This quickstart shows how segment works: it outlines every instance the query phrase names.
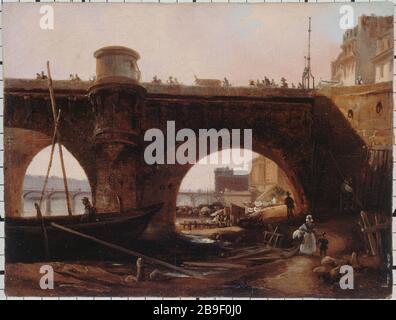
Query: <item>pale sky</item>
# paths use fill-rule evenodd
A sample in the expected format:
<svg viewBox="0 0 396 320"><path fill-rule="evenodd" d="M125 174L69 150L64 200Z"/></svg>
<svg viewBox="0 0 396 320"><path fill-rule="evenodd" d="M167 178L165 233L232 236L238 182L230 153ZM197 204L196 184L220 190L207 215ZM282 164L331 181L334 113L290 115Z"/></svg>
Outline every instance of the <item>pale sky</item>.
<svg viewBox="0 0 396 320"><path fill-rule="evenodd" d="M36 73L45 69L46 60L50 60L53 79L68 79L70 73L78 73L81 78L86 80L95 74L95 60L92 54L99 48L111 45L120 45L136 49L142 57L138 62L144 81L150 81L156 75L165 81L171 74L185 84L193 84L194 77L222 79L226 76L233 85L247 85L249 80L263 79L264 75L277 81L284 76L290 82L299 83L304 66L304 57L307 53L308 35L308 17L312 17L312 47L311 56L313 73L317 81L330 79L330 63L339 54L343 31L339 26L340 16L339 9L345 3L329 4L182 4L177 5L165 4L51 4L54 9L54 30L41 30L39 23L41 16L39 9L43 4L20 4L4 3L2 15L3 23L3 33L4 77L9 78L35 78ZM213 187L213 166L197 166L186 176L182 189L209 189ZM393 15L392 3L372 3L353 3L355 22L360 14ZM28 174L43 174L48 162L49 148L36 157L28 170ZM71 178L81 178L84 174L81 168L71 155L66 153L67 171ZM53 175L61 175L60 166L55 165Z"/></svg>
<svg viewBox="0 0 396 320"><path fill-rule="evenodd" d="M231 162L224 164L222 162L222 158L226 151L221 151L223 152L214 153L200 160L197 164L192 167L184 178L181 186L181 190L214 190L214 171L216 168L225 167L234 168L237 172L242 171L240 165ZM45 176L49 160L50 151L51 147L49 146L37 154L32 161L29 166L26 173L28 175L40 175ZM63 147L63 153L67 177L82 180L87 180L86 174L78 162L68 150ZM58 146L55 146L54 155L50 176L56 176L61 177L62 173L61 169ZM244 173L249 172L250 168L249 164L250 160L260 155L256 153L252 152L249 154L240 153L246 156L242 158L249 168ZM240 152L242 150L234 149Z"/></svg>
<svg viewBox="0 0 396 320"><path fill-rule="evenodd" d="M51 147L49 146L40 152L34 157L27 170L26 175L40 175L45 176L47 168L49 163L50 151ZM67 149L63 147L62 149L64 158L65 166L67 177L75 179L83 180L87 179L86 175L84 171L78 162L73 156ZM57 176L62 177L62 173L61 169L58 146L56 144L54 152L54 156L51 169L50 176Z"/></svg>
<svg viewBox="0 0 396 320"><path fill-rule="evenodd" d="M162 4L54 4L54 30L41 30L39 25L41 4L20 4L4 3L3 8L4 69L5 77L33 78L37 72L44 70L47 59L51 61L53 77L57 79L68 79L70 73L78 73L84 80L95 74L94 51L104 46L123 45L137 50L143 58L138 62L144 81L150 81L155 74L165 80L170 74L186 84L192 84L194 74L202 78L215 78L222 79L225 75L233 85L246 85L250 79L274 78L278 82L282 75L295 84L300 80L304 65L304 57L307 53L307 39L308 17L312 16L312 68L317 80L330 78L330 63L338 54L343 32L339 26L340 15L339 11L341 4L184 4L180 5ZM363 14L392 15L393 11L392 3L354 3L355 18Z"/></svg>
<svg viewBox="0 0 396 320"><path fill-rule="evenodd" d="M227 167L234 169L234 173L239 173L243 174L250 173L251 169L251 160L261 155L257 154L257 153L246 150L247 153L243 153L245 150L237 149L232 149L236 152L240 152L242 156L241 158L247 167L246 169L242 166L231 161L226 163L222 163L223 155L231 150L226 150L214 153L213 153L202 159L190 169L184 178L179 189L185 191L190 190L198 190L209 191L215 189L215 178L214 171L216 168ZM232 155L230 157L232 160Z"/></svg>

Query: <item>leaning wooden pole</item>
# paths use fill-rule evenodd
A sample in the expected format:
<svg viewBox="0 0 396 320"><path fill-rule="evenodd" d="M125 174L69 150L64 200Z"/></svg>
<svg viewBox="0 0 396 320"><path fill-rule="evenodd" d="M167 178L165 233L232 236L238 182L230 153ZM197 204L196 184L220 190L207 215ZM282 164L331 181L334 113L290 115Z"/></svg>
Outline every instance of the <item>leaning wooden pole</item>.
<svg viewBox="0 0 396 320"><path fill-rule="evenodd" d="M55 223L51 223L52 227L59 230L76 236L81 238L86 239L106 247L125 254L131 256L137 257L138 258L142 258L144 261L163 266L169 269L174 270L187 275L197 278L202 278L202 276L192 271L187 270L183 268L179 267L173 265L158 259L149 257L145 255L138 252L127 249L122 247L94 237L74 230L61 225Z"/></svg>
<svg viewBox="0 0 396 320"><path fill-rule="evenodd" d="M65 167L63 155L63 151L62 146L60 142L61 141L59 132L58 128L56 124L58 118L58 114L57 110L52 81L49 61L47 61L48 86L49 88L51 102L52 110L55 126L59 152L61 166L65 191L67 208L69 216L72 216L72 210L69 192Z"/></svg>
<svg viewBox="0 0 396 320"><path fill-rule="evenodd" d="M57 128L60 116L61 113L59 111L58 116L57 121L56 121L53 135L52 139L50 155L49 163L48 165L46 174L39 202L39 207L41 210L41 206L44 196L45 192L47 187L49 175L51 170L53 159L54 151L56 143L56 136Z"/></svg>
<svg viewBox="0 0 396 320"><path fill-rule="evenodd" d="M36 209L37 217L40 222L40 226L43 240L44 250L45 259L48 260L49 258L49 249L48 236L44 221L44 219L41 212L40 206L36 203L34 203Z"/></svg>

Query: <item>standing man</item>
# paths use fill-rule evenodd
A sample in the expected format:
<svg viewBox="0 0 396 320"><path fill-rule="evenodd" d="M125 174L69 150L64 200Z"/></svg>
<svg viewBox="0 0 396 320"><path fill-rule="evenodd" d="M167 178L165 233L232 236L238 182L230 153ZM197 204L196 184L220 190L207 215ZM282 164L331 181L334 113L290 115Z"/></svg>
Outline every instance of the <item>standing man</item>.
<svg viewBox="0 0 396 320"><path fill-rule="evenodd" d="M341 185L340 200L340 213L342 213L352 211L353 207L354 191L352 184L352 178L348 178L343 181Z"/></svg>
<svg viewBox="0 0 396 320"><path fill-rule="evenodd" d="M293 212L295 207L295 203L292 197L291 196L290 192L287 192L287 196L284 201L284 202L287 207L287 218L289 219L293 217Z"/></svg>

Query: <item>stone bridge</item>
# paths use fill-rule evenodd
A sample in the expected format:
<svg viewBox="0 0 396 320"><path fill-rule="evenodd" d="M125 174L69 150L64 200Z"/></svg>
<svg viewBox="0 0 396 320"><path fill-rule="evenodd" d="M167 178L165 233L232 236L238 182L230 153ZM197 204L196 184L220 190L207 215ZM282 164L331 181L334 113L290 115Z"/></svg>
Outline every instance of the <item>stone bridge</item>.
<svg viewBox="0 0 396 320"><path fill-rule="evenodd" d="M41 196L41 190L37 189L24 189L22 192L21 207L20 212L23 214L28 214L31 212L26 212L28 208L23 208L29 201L31 205L32 216L36 216L35 211L33 206L34 202L38 202ZM44 205L42 209L44 215L49 216L53 213L52 205L51 204L53 200L59 199L66 200L65 190L60 190L52 189L45 192L43 198ZM69 190L69 193L73 212L80 214L84 212L83 207L81 204L82 197L87 197L91 200L91 192L86 190Z"/></svg>
<svg viewBox="0 0 396 320"><path fill-rule="evenodd" d="M358 101L354 108L370 108L374 110L376 106L366 106L362 97L367 95L381 101L385 115L392 114L392 89L390 84L360 87L349 92L337 91L323 92L295 89L275 89L240 87L221 88L193 86L176 86L115 81L103 84L81 81L53 81L57 104L61 111L60 135L62 143L78 161L86 173L91 187L94 204L100 212L110 212L118 209L117 195L122 196L124 208L139 207L164 201L164 208L154 219L151 230L170 231L174 225L176 200L182 179L193 165L189 164L147 165L142 154L147 143L143 141L144 132L151 128L158 128L166 132L167 121L175 121L176 129L189 128L198 133L198 129L253 129L253 151L271 159L286 173L294 190L298 210L302 212L334 210L338 207L340 185L344 178L358 179L361 174L361 160L364 153L372 147L357 127L334 101L341 96L341 103ZM46 80L5 79L5 195L6 215L11 216L20 215L23 180L28 166L35 155L50 144L54 127L49 94ZM379 119L383 127L382 136L392 125ZM355 122L360 110L355 110Z"/></svg>

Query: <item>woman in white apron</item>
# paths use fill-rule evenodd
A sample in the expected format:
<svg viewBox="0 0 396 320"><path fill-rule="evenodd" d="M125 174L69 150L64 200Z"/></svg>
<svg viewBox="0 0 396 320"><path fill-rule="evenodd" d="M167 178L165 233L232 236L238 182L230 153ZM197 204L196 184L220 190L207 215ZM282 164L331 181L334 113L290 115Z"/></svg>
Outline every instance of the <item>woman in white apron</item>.
<svg viewBox="0 0 396 320"><path fill-rule="evenodd" d="M307 215L306 220L304 224L300 226L300 228L293 233L293 239L299 238L298 239L302 240L302 242L300 246L300 251L302 254L311 255L315 253L316 251L316 240L314 228L314 221L312 217L312 215Z"/></svg>

